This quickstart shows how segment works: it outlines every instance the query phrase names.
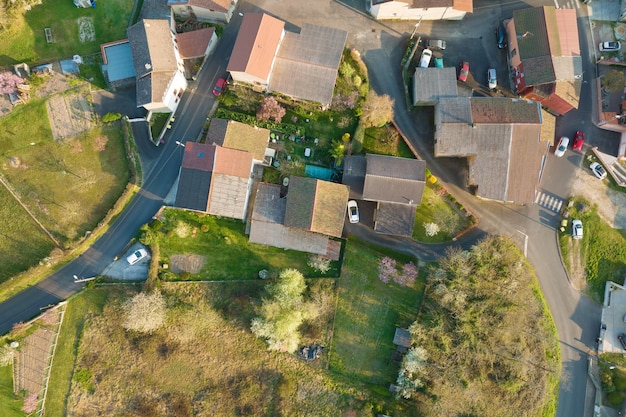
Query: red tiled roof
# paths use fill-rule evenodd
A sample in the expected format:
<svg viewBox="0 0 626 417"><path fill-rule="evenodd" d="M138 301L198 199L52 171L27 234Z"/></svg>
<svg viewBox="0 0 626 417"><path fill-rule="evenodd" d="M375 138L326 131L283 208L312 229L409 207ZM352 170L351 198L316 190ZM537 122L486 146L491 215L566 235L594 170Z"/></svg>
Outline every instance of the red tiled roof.
<svg viewBox="0 0 626 417"><path fill-rule="evenodd" d="M204 55L208 47L210 41L215 31L216 30L212 27L194 31L176 34L176 38L179 52L183 59L199 57Z"/></svg>
<svg viewBox="0 0 626 417"><path fill-rule="evenodd" d="M233 71L244 72L264 80L268 79L274 57L278 48L283 34L284 26L284 22L266 14L260 13L246 13L244 17L228 64L227 71Z"/></svg>
<svg viewBox="0 0 626 417"><path fill-rule="evenodd" d="M252 154L242 151L220 147L216 147L216 156L213 170L214 174L223 174L235 176L242 178L249 178L252 166L253 158Z"/></svg>
<svg viewBox="0 0 626 417"><path fill-rule="evenodd" d="M196 169L209 172L213 170L215 151L215 146L206 144L202 144L194 142L187 142L185 145L185 150L182 163L182 168L187 168Z"/></svg>

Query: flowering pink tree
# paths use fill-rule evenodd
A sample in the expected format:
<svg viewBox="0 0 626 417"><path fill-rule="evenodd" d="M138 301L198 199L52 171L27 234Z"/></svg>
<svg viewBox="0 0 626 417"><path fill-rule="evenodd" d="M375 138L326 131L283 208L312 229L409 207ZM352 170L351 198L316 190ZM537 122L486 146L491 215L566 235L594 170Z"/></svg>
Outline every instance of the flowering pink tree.
<svg viewBox="0 0 626 417"><path fill-rule="evenodd" d="M277 101L274 97L268 96L262 102L257 110L256 115L257 119L266 121L270 119L274 119L278 123L280 123L286 112L286 111Z"/></svg>
<svg viewBox="0 0 626 417"><path fill-rule="evenodd" d="M35 411L37 407L38 395L37 393L30 393L24 400L24 404L21 410L29 414L34 412Z"/></svg>
<svg viewBox="0 0 626 417"><path fill-rule="evenodd" d="M18 85L23 83L23 79L14 73L5 71L5 72L0 73L0 94L9 94L15 92Z"/></svg>
<svg viewBox="0 0 626 417"><path fill-rule="evenodd" d="M414 284L419 272L419 270L416 265L410 262L403 265L402 269L402 273L398 275L399 279L395 281L399 284L405 286L411 286Z"/></svg>
<svg viewBox="0 0 626 417"><path fill-rule="evenodd" d="M385 283L389 283L392 280L396 281L397 271L397 264L395 260L389 257L384 257L380 259L378 267L379 277L380 280Z"/></svg>

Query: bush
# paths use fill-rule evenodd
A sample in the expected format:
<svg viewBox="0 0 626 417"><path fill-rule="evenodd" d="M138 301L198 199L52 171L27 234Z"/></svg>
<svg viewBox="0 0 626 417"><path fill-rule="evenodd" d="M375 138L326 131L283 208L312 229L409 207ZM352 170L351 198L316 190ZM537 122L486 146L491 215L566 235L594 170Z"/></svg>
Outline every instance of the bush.
<svg viewBox="0 0 626 417"><path fill-rule="evenodd" d="M363 148L363 143L365 135L365 131L364 127L360 124L359 124L356 129L353 136L352 145L352 151L355 155L356 154L361 152Z"/></svg>
<svg viewBox="0 0 626 417"><path fill-rule="evenodd" d="M327 258L323 257L319 255L310 255L307 263L309 267L310 267L324 274L328 272L330 268L331 260Z"/></svg>
<svg viewBox="0 0 626 417"><path fill-rule="evenodd" d="M110 113L106 113L102 118L102 122L105 123L111 123L120 119L123 116L119 113L109 112Z"/></svg>
<svg viewBox="0 0 626 417"><path fill-rule="evenodd" d="M623 393L618 391L615 391L608 394L607 395L607 401L613 406L620 406L622 403L624 399L624 395Z"/></svg>

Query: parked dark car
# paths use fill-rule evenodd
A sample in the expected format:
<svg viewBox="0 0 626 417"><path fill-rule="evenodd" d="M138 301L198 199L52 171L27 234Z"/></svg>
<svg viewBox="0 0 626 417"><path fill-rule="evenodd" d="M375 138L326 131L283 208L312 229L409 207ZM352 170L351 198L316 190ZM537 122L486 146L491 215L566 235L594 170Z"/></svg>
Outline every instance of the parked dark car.
<svg viewBox="0 0 626 417"><path fill-rule="evenodd" d="M432 39L427 42L427 48L435 50L439 49L441 50L445 50L447 45L445 40L433 39Z"/></svg>
<svg viewBox="0 0 626 417"><path fill-rule="evenodd" d="M506 33L504 27L501 25L496 28L495 32L498 46L499 49L505 49L508 45L507 46Z"/></svg>

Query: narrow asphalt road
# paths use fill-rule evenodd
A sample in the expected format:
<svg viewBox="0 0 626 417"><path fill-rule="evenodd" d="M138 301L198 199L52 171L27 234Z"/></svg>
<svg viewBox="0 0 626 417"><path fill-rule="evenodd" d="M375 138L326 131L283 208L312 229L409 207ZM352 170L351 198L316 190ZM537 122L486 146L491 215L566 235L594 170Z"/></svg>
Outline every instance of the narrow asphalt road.
<svg viewBox="0 0 626 417"><path fill-rule="evenodd" d="M396 101L395 122L433 172L456 197L480 219L480 225L457 243L466 248L486 233L507 235L527 246L528 257L535 268L558 330L563 361L562 380L557 417L582 417L586 379L586 353L592 345L599 318L598 307L571 287L559 259L555 238L555 216L535 206L520 207L479 200L468 194L463 188L466 166L458 160L434 158L432 154L432 131L428 119L408 110L399 65L407 34L411 32L413 24L405 22L377 23L337 1L328 0L317 2L273 0L241 0L239 11L265 11L288 22L288 29L308 22L345 29L350 32L349 45L359 49L368 67L372 86L378 93L391 95ZM72 276L86 277L98 274L118 255L140 226L151 219L174 182L180 165L183 150L174 141L196 140L213 100L210 93L214 80L223 74L241 19L236 13L233 21L226 29L214 55L189 93L184 95L174 127L159 152L151 152L151 157L142 159L146 179L142 189L108 231L84 254L37 285L0 304L0 332L5 333L18 321L24 321L37 314L41 308L66 298L81 287L73 282ZM498 10L528 7L528 3L501 1L497 3L476 0L476 8L484 7L484 13L476 13L461 23L445 23L445 32L458 37L470 31L485 31L490 37L495 16L500 16ZM445 250L445 245L417 245L398 239L382 236L357 228L352 234L427 259L434 259ZM434 26L425 22L419 30L431 31Z"/></svg>

